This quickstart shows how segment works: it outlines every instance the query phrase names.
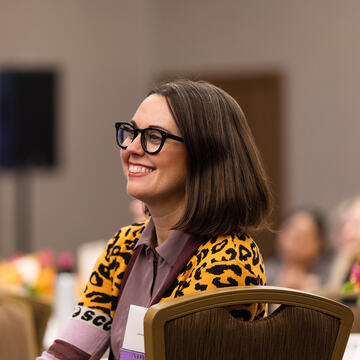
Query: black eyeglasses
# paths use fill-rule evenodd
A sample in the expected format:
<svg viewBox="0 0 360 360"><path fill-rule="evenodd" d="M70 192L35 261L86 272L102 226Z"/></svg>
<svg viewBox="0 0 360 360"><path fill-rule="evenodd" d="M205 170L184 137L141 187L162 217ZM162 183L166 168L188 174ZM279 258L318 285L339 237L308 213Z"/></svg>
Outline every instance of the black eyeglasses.
<svg viewBox="0 0 360 360"><path fill-rule="evenodd" d="M115 122L116 134L117 145L118 144L120 148L125 149L133 142L139 133L141 133L141 144L144 151L149 154L155 154L159 152L162 148L164 144L166 139L169 138L181 142L185 141L182 138L168 133L160 129L154 128L148 128L142 129L136 128L133 124L126 122Z"/></svg>

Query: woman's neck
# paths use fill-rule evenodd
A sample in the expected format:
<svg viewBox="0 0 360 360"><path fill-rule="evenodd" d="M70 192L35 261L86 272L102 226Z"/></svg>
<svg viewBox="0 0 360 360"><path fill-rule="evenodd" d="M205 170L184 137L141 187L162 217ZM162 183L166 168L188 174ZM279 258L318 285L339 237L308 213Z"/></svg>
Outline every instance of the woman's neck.
<svg viewBox="0 0 360 360"><path fill-rule="evenodd" d="M149 208L154 225L156 233L157 241L157 245L162 244L170 235L173 232L172 227L179 221L181 216L183 213L183 204L179 204L179 205L172 209L166 209L152 208L154 207Z"/></svg>

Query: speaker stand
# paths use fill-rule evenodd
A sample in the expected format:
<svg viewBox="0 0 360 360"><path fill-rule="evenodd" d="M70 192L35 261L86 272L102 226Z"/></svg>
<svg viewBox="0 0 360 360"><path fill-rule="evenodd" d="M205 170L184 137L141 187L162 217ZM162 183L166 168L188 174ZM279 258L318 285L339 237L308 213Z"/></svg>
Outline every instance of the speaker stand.
<svg viewBox="0 0 360 360"><path fill-rule="evenodd" d="M22 167L18 167L15 171L15 248L16 252L23 253L28 253L32 251L31 226L31 193L30 178L29 169Z"/></svg>

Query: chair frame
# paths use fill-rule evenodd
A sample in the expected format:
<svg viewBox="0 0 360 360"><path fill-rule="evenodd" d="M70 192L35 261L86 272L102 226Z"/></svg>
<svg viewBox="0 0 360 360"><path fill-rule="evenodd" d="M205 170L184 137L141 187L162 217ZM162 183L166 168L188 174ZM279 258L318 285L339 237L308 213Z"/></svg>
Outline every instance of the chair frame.
<svg viewBox="0 0 360 360"><path fill-rule="evenodd" d="M17 312L20 310L25 317L23 322L20 326L23 328L27 335L27 339L21 339L27 341L27 353L22 355L22 359L32 359L36 357L38 353L37 349L36 334L36 325L34 322L33 312L31 306L27 302L23 300L19 297L15 297L10 295L5 295L0 291L0 306L2 303L10 305L15 306Z"/></svg>
<svg viewBox="0 0 360 360"><path fill-rule="evenodd" d="M196 293L173 299L151 306L146 313L144 319L145 356L147 360L165 360L165 323L176 318L181 317L196 312L206 310L211 308L250 303L264 303L283 304L301 307L315 310L339 319L340 325L331 360L341 360L344 353L354 319L353 313L350 308L336 301L317 295L297 290L292 289L268 286L253 286L249 287L230 287L205 291L200 293Z"/></svg>
<svg viewBox="0 0 360 360"><path fill-rule="evenodd" d="M39 298L7 292L0 290L0 299L7 299L24 303L28 306L31 311L32 320L34 324L35 334L36 350L36 354L40 355L43 350L43 342L47 326L48 321L52 313L52 306L50 302Z"/></svg>

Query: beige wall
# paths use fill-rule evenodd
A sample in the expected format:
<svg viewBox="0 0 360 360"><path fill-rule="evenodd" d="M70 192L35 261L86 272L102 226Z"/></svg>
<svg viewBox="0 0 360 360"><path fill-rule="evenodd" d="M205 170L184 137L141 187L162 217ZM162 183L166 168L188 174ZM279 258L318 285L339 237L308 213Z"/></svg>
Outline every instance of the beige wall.
<svg viewBox="0 0 360 360"><path fill-rule="evenodd" d="M317 204L326 211L343 198L360 192L360 167L356 164L359 151L358 139L360 132L359 86L360 82L360 23L359 19L360 3L356 1L319 0L306 2L298 0L292 1L277 0L265 1L208 1L204 0L173 2L158 0L156 9L152 14L157 43L152 52L154 71L180 74L189 71L200 74L213 72L280 71L284 77L284 107L286 154L286 205Z"/></svg>
<svg viewBox="0 0 360 360"><path fill-rule="evenodd" d="M359 191L360 168L357 164L360 123L359 118L360 48L358 39L360 34L360 2L354 1L319 0L315 2L273 0L269 1L205 0L175 2L166 0L99 1L89 0L46 1L42 0L22 1L0 0L0 66L10 63L25 65L54 64L61 70L59 135L60 167L54 172L35 171L31 173L30 183L33 208L31 215L34 248L52 247L58 250L74 250L79 243L107 237L131 219L127 209L128 202L114 138L113 122L130 117L152 80L163 73L222 73L276 70L282 73L285 79L283 116L286 122L286 205L290 207L297 204L316 203L326 210L345 197L351 196ZM14 179L13 174L0 172L0 256L10 254L14 247Z"/></svg>
<svg viewBox="0 0 360 360"><path fill-rule="evenodd" d="M29 66L40 64L55 65L60 69L62 76L60 84L59 140L60 158L60 167L53 172L34 171L30 174L32 238L35 248L47 246L60 250L68 249L72 250L81 242L110 237L120 225L125 225L131 220L127 210L128 198L124 190L124 181L119 160L119 152L115 144L114 122L130 117L144 93L146 74L143 74L146 55L144 51L144 6L142 1L60 1L10 1L0 1L0 65L12 63ZM14 196L15 186L13 174L1 172L0 177L1 217L1 249L6 254L14 248Z"/></svg>

